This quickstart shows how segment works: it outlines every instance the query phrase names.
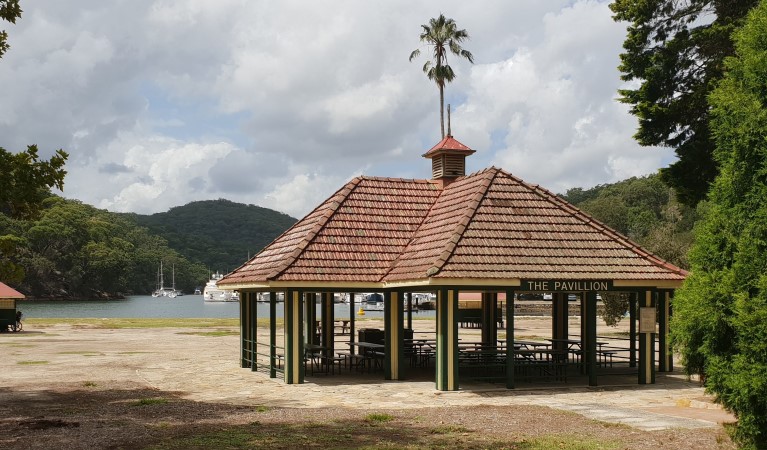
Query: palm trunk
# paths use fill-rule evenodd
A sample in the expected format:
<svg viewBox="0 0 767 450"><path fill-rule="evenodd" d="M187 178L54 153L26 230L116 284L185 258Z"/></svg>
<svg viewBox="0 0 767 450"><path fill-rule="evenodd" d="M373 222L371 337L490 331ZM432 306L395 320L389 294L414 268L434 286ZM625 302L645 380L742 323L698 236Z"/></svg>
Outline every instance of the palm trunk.
<svg viewBox="0 0 767 450"><path fill-rule="evenodd" d="M444 87L441 83L439 86L440 98L440 114L441 136L443 140L445 136L444 115Z"/></svg>

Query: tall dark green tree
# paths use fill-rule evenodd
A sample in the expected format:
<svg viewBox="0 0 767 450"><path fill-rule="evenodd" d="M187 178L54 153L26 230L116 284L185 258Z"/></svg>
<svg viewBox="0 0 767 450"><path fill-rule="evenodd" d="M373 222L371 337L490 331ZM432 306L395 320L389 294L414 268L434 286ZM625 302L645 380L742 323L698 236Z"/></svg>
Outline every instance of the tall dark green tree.
<svg viewBox="0 0 767 450"><path fill-rule="evenodd" d="M420 39L427 47L431 47L433 59L428 60L423 67L423 71L429 79L435 82L439 88L441 136L445 138L444 109L444 89L446 84L454 80L455 74L452 68L448 63L448 54L450 53L468 60L473 64L473 56L469 51L462 48L461 43L470 37L465 29L459 30L454 20L446 18L442 13L438 18L431 18L428 25L422 25L422 31ZM420 55L420 49L415 49L410 55L409 60L411 61Z"/></svg>
<svg viewBox="0 0 767 450"><path fill-rule="evenodd" d="M734 35L737 56L726 60L726 75L711 95L711 129L716 145L714 156L720 168L707 202L701 205L706 209L704 218L696 229L696 241L690 256L692 266L691 275L675 298L675 314L672 323L673 338L682 355L687 372L704 375L706 388L728 409L737 416L736 438L749 448L767 448L767 67L767 0L763 0L749 15L743 28Z"/></svg>
<svg viewBox="0 0 767 450"><path fill-rule="evenodd" d="M0 202L0 212L15 218L30 218L35 216L39 210L43 199L50 195L50 189L54 187L63 190L64 178L67 172L64 167L69 154L60 149L48 160L41 160L36 145L30 145L26 151L13 154L0 147Z"/></svg>
<svg viewBox="0 0 767 450"><path fill-rule="evenodd" d="M704 198L717 172L717 167L713 157L714 144L709 125L710 117L707 97L723 74L723 59L733 54L732 33L742 22L748 11L756 4L757 0L722 1L714 0L690 0L686 1L666 0L651 1L641 0L616 0L610 5L616 21L625 21L630 23L619 68L624 81L640 81L639 87L620 90L621 101L632 105L631 112L639 118L639 128L634 138L643 146L661 146L674 148L679 160L661 171L661 177L666 184L674 188L680 201L691 206Z"/></svg>
<svg viewBox="0 0 767 450"><path fill-rule="evenodd" d="M11 23L15 23L16 19L20 17L22 12L19 4L19 0L0 0L0 19L7 21ZM4 30L0 30L0 58L8 50L9 46L7 42L8 33Z"/></svg>

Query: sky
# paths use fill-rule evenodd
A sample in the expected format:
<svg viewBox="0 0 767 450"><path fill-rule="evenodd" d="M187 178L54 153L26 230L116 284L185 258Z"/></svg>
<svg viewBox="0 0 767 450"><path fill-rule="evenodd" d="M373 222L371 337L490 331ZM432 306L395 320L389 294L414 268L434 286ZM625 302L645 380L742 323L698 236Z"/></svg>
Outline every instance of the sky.
<svg viewBox="0 0 767 450"><path fill-rule="evenodd" d="M419 40L421 25L442 12L471 36L462 46L474 54L474 64L456 57L448 58L457 78L445 88L446 103L452 104L452 136L477 152L466 160L468 174L493 165L557 193L652 173L674 161L671 149L640 147L632 138L638 125L628 106L617 101L619 89L627 86L617 69L627 24L613 22L607 2L580 0L419 1L169 0L21 0L23 15L15 25L0 21L12 47L0 61L0 147L16 153L35 143L47 159L59 147L70 153L63 195L111 211L151 214L194 201L222 198L274 209L301 218L356 175L430 179L431 163L420 156L440 140L438 87L420 70L431 52ZM407 61L412 50L423 50L417 61Z"/></svg>

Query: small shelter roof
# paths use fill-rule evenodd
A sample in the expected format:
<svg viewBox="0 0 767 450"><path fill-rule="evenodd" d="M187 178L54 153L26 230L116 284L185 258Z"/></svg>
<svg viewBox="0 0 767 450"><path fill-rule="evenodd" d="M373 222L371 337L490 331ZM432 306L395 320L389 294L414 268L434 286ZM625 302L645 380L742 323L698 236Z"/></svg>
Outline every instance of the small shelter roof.
<svg viewBox="0 0 767 450"><path fill-rule="evenodd" d="M475 150L471 149L457 140L451 135L446 135L443 139L424 154L422 156L426 158L430 158L441 153L451 153L460 154L467 156L475 153Z"/></svg>
<svg viewBox="0 0 767 450"><path fill-rule="evenodd" d="M339 283L394 284L403 283L446 284L469 280L515 280L525 279L667 281L682 281L687 272L659 258L545 189L529 184L501 169L493 167L459 178L445 186L430 180L360 177L352 180L242 266L217 283L232 288L262 287L275 282L309 283L334 285Z"/></svg>
<svg viewBox="0 0 767 450"><path fill-rule="evenodd" d="M0 283L0 299L24 299L25 296L12 288L1 282Z"/></svg>

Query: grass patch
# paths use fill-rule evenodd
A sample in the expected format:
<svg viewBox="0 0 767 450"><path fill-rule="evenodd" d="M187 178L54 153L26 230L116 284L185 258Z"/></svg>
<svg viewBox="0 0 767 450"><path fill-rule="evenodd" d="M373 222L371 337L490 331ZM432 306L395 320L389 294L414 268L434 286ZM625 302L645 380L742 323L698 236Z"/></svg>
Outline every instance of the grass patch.
<svg viewBox="0 0 767 450"><path fill-rule="evenodd" d="M132 403L133 406L147 406L151 405L164 404L168 403L168 400L164 398L142 398Z"/></svg>
<svg viewBox="0 0 767 450"><path fill-rule="evenodd" d="M230 327L239 327L240 323L239 319L233 318L35 318L24 321L38 325L66 325L107 329L157 328L207 328ZM264 327L268 327L268 319L264 319Z"/></svg>
<svg viewBox="0 0 767 450"><path fill-rule="evenodd" d="M49 364L49 361L41 360L29 360L25 361L20 361L16 363L19 365L42 365Z"/></svg>
<svg viewBox="0 0 767 450"><path fill-rule="evenodd" d="M200 448L255 449L291 448L342 449L414 449L451 450L456 448L500 450L504 449L527 450L616 450L622 447L617 442L600 440L572 435L548 435L527 438L517 437L487 439L482 433L475 433L459 425L440 426L430 433L419 427L413 427L395 420L391 423L378 426L365 426L362 421L284 423L279 424L255 422L245 425L222 428L206 428L191 435L171 435L149 448L166 450ZM388 414L369 414L363 421L368 421L373 416L378 420L385 417L384 422L395 418Z"/></svg>
<svg viewBox="0 0 767 450"><path fill-rule="evenodd" d="M621 423L609 422L598 420L591 420L594 422L599 424L605 428L614 428L631 429L632 427L626 424Z"/></svg>
<svg viewBox="0 0 767 450"><path fill-rule="evenodd" d="M272 407L265 405L258 405L254 408L256 412L261 412L259 413L271 411Z"/></svg>
<svg viewBox="0 0 767 450"><path fill-rule="evenodd" d="M365 418L365 422L376 423L383 423L388 422L394 419L393 415L382 413L369 413Z"/></svg>
<svg viewBox="0 0 767 450"><path fill-rule="evenodd" d="M609 331L605 332L600 332L599 334L600 336L613 337L630 338L630 332L626 331Z"/></svg>
<svg viewBox="0 0 767 450"><path fill-rule="evenodd" d="M60 352L57 354L66 355L72 355L91 356L103 356L104 354L99 352L87 351L68 351L64 352Z"/></svg>
<svg viewBox="0 0 767 450"><path fill-rule="evenodd" d="M185 335L195 335L213 337L218 337L238 335L241 333L239 331L225 330L216 330L214 331L210 331L188 332L180 332L176 334Z"/></svg>
<svg viewBox="0 0 767 450"><path fill-rule="evenodd" d="M97 383L90 381L85 381L87 382L83 382L82 386L85 387L96 387L97 385Z"/></svg>
<svg viewBox="0 0 767 450"><path fill-rule="evenodd" d="M463 433L467 433L471 431L471 430L465 427L458 425L443 425L431 429L430 432L433 434L442 434Z"/></svg>
<svg viewBox="0 0 767 450"><path fill-rule="evenodd" d="M620 448L619 444L615 442L607 442L599 440L563 435L565 436L547 436L525 439L515 445L514 449L523 450L548 450L552 449L565 450L611 450Z"/></svg>

